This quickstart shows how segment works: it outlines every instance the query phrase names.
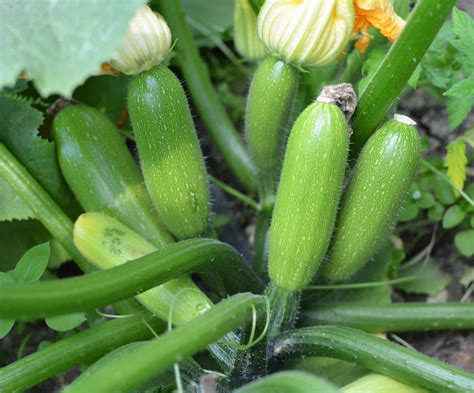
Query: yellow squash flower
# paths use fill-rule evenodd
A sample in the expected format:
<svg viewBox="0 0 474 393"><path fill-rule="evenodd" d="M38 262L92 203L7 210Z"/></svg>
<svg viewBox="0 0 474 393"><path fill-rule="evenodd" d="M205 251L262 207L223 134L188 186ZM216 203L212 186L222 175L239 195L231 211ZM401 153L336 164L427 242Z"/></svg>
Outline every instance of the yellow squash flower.
<svg viewBox="0 0 474 393"><path fill-rule="evenodd" d="M367 33L368 29L373 26L379 30L383 35L392 41L396 39L405 26L405 21L395 13L391 0L354 0L354 7L356 15L354 30L354 34L361 33L362 37L356 42L355 46L363 53L373 37Z"/></svg>
<svg viewBox="0 0 474 393"><path fill-rule="evenodd" d="M322 66L332 62L342 53L351 37L354 26L354 11L352 0L266 0L258 16L258 33L262 41L271 52L283 60L296 65L309 66Z"/></svg>

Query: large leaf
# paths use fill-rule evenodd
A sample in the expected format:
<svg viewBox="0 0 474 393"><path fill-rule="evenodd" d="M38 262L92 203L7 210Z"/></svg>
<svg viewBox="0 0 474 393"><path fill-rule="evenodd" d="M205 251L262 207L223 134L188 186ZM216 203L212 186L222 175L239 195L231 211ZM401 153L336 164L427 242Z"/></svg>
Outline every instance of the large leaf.
<svg viewBox="0 0 474 393"><path fill-rule="evenodd" d="M17 262L25 252L35 245L48 241L51 237L44 227L37 220L0 222L0 271L4 272L14 268ZM1 195L3 195L3 189Z"/></svg>
<svg viewBox="0 0 474 393"><path fill-rule="evenodd" d="M84 81L87 77L97 72L101 63L110 59L123 40L128 27L128 23L135 13L137 7L145 2L144 0L117 0L113 1L93 0L77 0L61 1L53 0L31 1L4 0L0 2L0 86L13 85L19 73L25 71L28 77L33 79L38 90L44 97L54 93L70 96L74 88Z"/></svg>
<svg viewBox="0 0 474 393"><path fill-rule="evenodd" d="M57 161L54 143L44 139L38 135L38 128L43 122L43 115L28 103L4 92L0 92L0 142L5 144L16 157L62 207L70 206L72 197L61 175ZM30 209L26 208L11 189L3 185L0 191L0 198L2 202L0 209L0 220L23 219L33 216Z"/></svg>

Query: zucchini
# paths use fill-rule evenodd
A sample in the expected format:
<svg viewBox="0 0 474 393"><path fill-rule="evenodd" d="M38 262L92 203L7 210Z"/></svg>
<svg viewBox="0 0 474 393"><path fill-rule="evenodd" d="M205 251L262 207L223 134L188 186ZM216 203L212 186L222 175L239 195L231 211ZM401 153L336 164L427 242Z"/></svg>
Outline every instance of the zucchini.
<svg viewBox="0 0 474 393"><path fill-rule="evenodd" d="M304 288L315 274L328 247L333 228L347 161L349 140L347 124L344 115L334 103L321 99L308 107L298 118L291 131L285 155L280 182L278 188L270 231L269 274L275 286L292 291Z"/></svg>
<svg viewBox="0 0 474 393"><path fill-rule="evenodd" d="M298 371L281 371L259 379L244 386L237 390L236 393L273 393L277 392L286 393L312 393L316 392L333 393L338 393L339 391L333 384L319 377L306 372Z"/></svg>
<svg viewBox="0 0 474 393"><path fill-rule="evenodd" d="M322 270L323 277L330 281L340 281L348 279L360 269L377 250L390 229L416 173L420 155L420 144L418 134L411 120L403 116L397 116L395 120L390 121L372 135L364 147L353 172L351 179L344 193L342 205L337 221L335 235L329 251L329 262Z"/></svg>
<svg viewBox="0 0 474 393"><path fill-rule="evenodd" d="M160 218L171 233L180 239L196 237L208 229L210 220L210 202L207 173L185 93L177 77L167 67L157 66L133 77L128 92L128 107L140 158L140 163L148 192Z"/></svg>
<svg viewBox="0 0 474 393"><path fill-rule="evenodd" d="M79 217L74 226L74 244L89 261L102 270L117 266L155 251L155 247L129 228L109 216L99 213L86 213ZM196 285L189 276L182 276L150 289L136 296L137 300L158 317L166 321L170 319L175 326L188 321L212 307L212 303L207 297Z"/></svg>
<svg viewBox="0 0 474 393"><path fill-rule="evenodd" d="M154 245L160 247L172 242L172 238L153 212L152 204L148 196L139 170L123 140L113 124L104 114L93 108L82 105L70 105L59 112L54 118L52 128L57 148L58 159L61 170L68 184L85 211L103 212L126 224Z"/></svg>
<svg viewBox="0 0 474 393"><path fill-rule="evenodd" d="M298 85L299 71L293 66L274 57L268 57L258 68L251 83L246 110L245 129L247 142L253 155L259 174L261 186L260 194L262 199L269 195L273 196L286 140L286 129L290 113L295 97Z"/></svg>
<svg viewBox="0 0 474 393"><path fill-rule="evenodd" d="M369 374L343 387L341 391L343 393L381 393L379 392L388 393L428 393L428 391L420 388L410 386L388 377L378 374Z"/></svg>

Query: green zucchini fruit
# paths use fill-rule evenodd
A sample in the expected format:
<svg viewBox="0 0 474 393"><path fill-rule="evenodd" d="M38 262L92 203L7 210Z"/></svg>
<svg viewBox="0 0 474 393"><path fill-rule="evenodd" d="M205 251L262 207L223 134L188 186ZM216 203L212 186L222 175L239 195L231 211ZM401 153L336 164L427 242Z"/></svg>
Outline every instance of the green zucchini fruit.
<svg viewBox="0 0 474 393"><path fill-rule="evenodd" d="M259 379L244 386L235 391L238 393L273 393L277 392L286 393L313 393L317 392L326 393L338 393L339 391L336 386L322 378L306 372L298 371L281 371Z"/></svg>
<svg viewBox="0 0 474 393"><path fill-rule="evenodd" d="M250 88L247 103L245 123L245 129L247 142L252 153L260 176L260 182L263 188L260 192L264 198L267 194L273 195L275 186L280 168L286 140L286 128L298 86L299 72L295 67L274 57L268 57L258 68L253 78Z"/></svg>
<svg viewBox="0 0 474 393"><path fill-rule="evenodd" d="M81 253L93 264L102 270L117 266L155 251L156 247L145 240L139 235L118 221L104 214L98 213L86 213L79 217L74 226L74 243ZM170 319L175 326L188 321L212 307L212 303L207 297L196 285L189 276L182 276L137 295L136 299L157 316L166 321Z"/></svg>
<svg viewBox="0 0 474 393"><path fill-rule="evenodd" d="M58 160L62 172L68 184L85 211L92 211L103 212L126 224L157 247L163 246L172 242L172 238L154 213L152 204L148 196L139 170L123 139L118 132L113 124L104 114L97 110L83 105L71 105L60 111L53 120L53 134L57 147Z"/></svg>
<svg viewBox="0 0 474 393"><path fill-rule="evenodd" d="M291 131L287 146L270 230L269 273L271 279L276 286L291 291L299 290L305 287L316 272L327 250L334 224L346 166L349 142L348 129L344 115L335 104L321 100L310 105L297 119Z"/></svg>
<svg viewBox="0 0 474 393"><path fill-rule="evenodd" d="M364 147L360 155L349 183L343 195L342 204L337 220L335 235L330 247L328 264L322 269L322 276L329 281L340 281L348 279L360 269L376 251L378 247L389 231L400 208L407 192L415 176L420 156L420 144L418 134L411 120L402 116L397 116L397 120L391 120L373 134Z"/></svg>
<svg viewBox="0 0 474 393"><path fill-rule="evenodd" d="M134 76L129 87L128 98L128 107L140 158L140 163L148 192L162 221L171 233L180 239L196 237L208 229L210 220L210 201L207 174L203 158L185 93L177 77L167 67L158 66Z"/></svg>

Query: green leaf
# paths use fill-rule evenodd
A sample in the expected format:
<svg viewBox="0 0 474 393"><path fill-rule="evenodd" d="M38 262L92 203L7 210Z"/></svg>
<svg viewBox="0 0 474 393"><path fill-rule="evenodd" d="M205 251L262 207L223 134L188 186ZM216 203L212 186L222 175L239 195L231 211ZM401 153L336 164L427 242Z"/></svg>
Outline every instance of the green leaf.
<svg viewBox="0 0 474 393"><path fill-rule="evenodd" d="M71 330L81 325L86 320L85 313L74 313L72 314L62 315L53 317L49 317L45 319L45 321L48 327L54 330L62 332Z"/></svg>
<svg viewBox="0 0 474 393"><path fill-rule="evenodd" d="M431 193L427 192L423 192L420 199L416 202L418 206L419 207L423 209L428 209L435 205L435 199L433 195Z"/></svg>
<svg viewBox="0 0 474 393"><path fill-rule="evenodd" d="M418 214L419 210L419 209L416 203L414 203L408 202L403 208L398 217L398 221L401 222L408 222L416 218Z"/></svg>
<svg viewBox="0 0 474 393"><path fill-rule="evenodd" d="M456 197L450 184L445 180L440 177L437 177L434 183L434 188L436 197L444 206L451 205L456 201Z"/></svg>
<svg viewBox="0 0 474 393"><path fill-rule="evenodd" d="M455 243L457 247L461 254L467 257L470 257L474 255L474 230L471 229L457 233L455 237Z"/></svg>
<svg viewBox="0 0 474 393"><path fill-rule="evenodd" d="M13 327L14 326L15 320L1 320L0 318L0 339L4 338L10 331Z"/></svg>
<svg viewBox="0 0 474 393"><path fill-rule="evenodd" d="M17 282L26 283L32 283L38 281L43 274L48 264L50 253L49 243L43 243L32 248L25 253L16 266L14 270L14 276Z"/></svg>
<svg viewBox="0 0 474 393"><path fill-rule="evenodd" d="M469 287L473 282L474 284L474 267L468 267L466 266L463 274L459 281L465 288Z"/></svg>
<svg viewBox="0 0 474 393"><path fill-rule="evenodd" d="M10 185L0 178L0 221L10 221L16 219L21 220L25 220L33 217L33 213L30 209L10 186Z"/></svg>
<svg viewBox="0 0 474 393"><path fill-rule="evenodd" d="M470 65L474 66L474 19L467 13L462 11L454 7L452 17L453 31L457 37L457 48L466 54L466 56Z"/></svg>
<svg viewBox="0 0 474 393"><path fill-rule="evenodd" d="M378 47L372 50L363 65L362 69L365 76L359 81L358 88L358 96L360 97L363 93L379 66L382 62L385 56L386 52L385 48L381 47Z"/></svg>
<svg viewBox="0 0 474 393"><path fill-rule="evenodd" d="M462 139L458 138L447 146L447 153L444 164L447 168L447 175L456 186L461 190L463 190L466 177L466 168L468 161L466 155L466 146ZM454 190L455 195L457 195L459 191Z"/></svg>
<svg viewBox="0 0 474 393"><path fill-rule="evenodd" d="M474 147L474 127L465 132L462 136L462 140L469 144L472 147Z"/></svg>
<svg viewBox="0 0 474 393"><path fill-rule="evenodd" d="M4 337L9 333L15 322L15 320L4 320L0 319L0 340ZM5 284L11 284L15 283L15 280L10 274L6 273L0 272L0 285Z"/></svg>
<svg viewBox="0 0 474 393"><path fill-rule="evenodd" d="M81 102L93 107L103 112L111 119L114 124L118 124L121 115L126 106L127 89L130 77L121 75L117 77L107 75L102 76L91 77L82 85L77 88L74 93L74 98Z"/></svg>
<svg viewBox="0 0 474 393"><path fill-rule="evenodd" d="M461 98L468 97L474 97L474 79L466 79L457 83L444 93L445 96L457 97Z"/></svg>
<svg viewBox="0 0 474 393"><path fill-rule="evenodd" d="M416 276L415 280L400 284L396 284L396 287L408 293L424 294L429 295L435 295L446 287L452 279L440 271L435 261L431 258L424 261L407 268L401 268L400 273L401 271L400 277Z"/></svg>
<svg viewBox="0 0 474 393"><path fill-rule="evenodd" d="M2 55L0 59L0 86L13 85L20 72L25 71L30 78L34 80L35 85L43 97L55 93L71 96L73 89L91 75L98 71L101 63L109 60L122 42L128 27L129 20L133 17L138 6L146 2L142 0L112 1L95 0L81 1L66 1L45 0L28 2L10 1L0 1L0 37L2 37Z"/></svg>
<svg viewBox="0 0 474 393"><path fill-rule="evenodd" d="M0 91L0 139L15 156L49 193L57 203L64 207L71 205L72 197L60 172L56 157L55 144L38 136L38 128L43 122L43 115L29 104L10 95ZM1 205L0 212L0 220L23 219L32 217L32 213L9 187L0 191L0 198L6 202L14 211L9 213L5 206ZM13 197L13 201L9 202L6 197Z"/></svg>
<svg viewBox="0 0 474 393"><path fill-rule="evenodd" d="M428 218L432 221L438 222L439 220L440 222L443 217L444 211L445 211L443 205L442 205L439 203L435 203L435 205L431 208L429 209L428 214Z"/></svg>
<svg viewBox="0 0 474 393"><path fill-rule="evenodd" d="M466 119L474 105L474 98L467 98L449 97L447 106L449 119L450 130L454 130Z"/></svg>
<svg viewBox="0 0 474 393"><path fill-rule="evenodd" d="M455 205L449 208L445 213L443 219L443 228L445 229L449 229L454 227L460 224L464 219L466 215L466 212L459 207L461 206Z"/></svg>
<svg viewBox="0 0 474 393"><path fill-rule="evenodd" d="M27 250L38 244L48 241L51 237L44 227L36 220L27 220L23 221L0 222L0 271L7 271L14 268L17 262Z"/></svg>

